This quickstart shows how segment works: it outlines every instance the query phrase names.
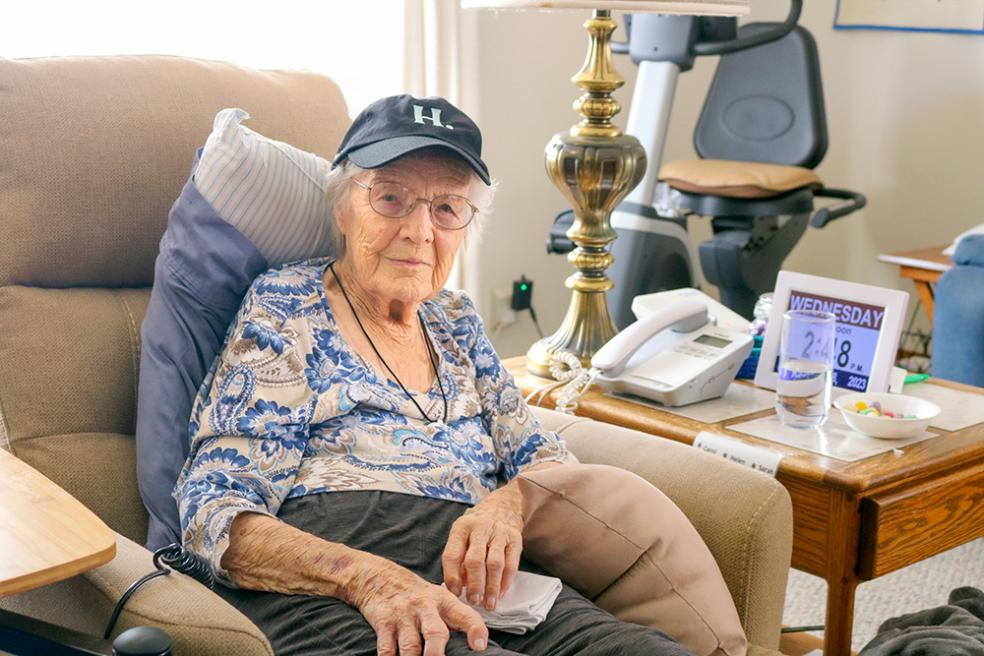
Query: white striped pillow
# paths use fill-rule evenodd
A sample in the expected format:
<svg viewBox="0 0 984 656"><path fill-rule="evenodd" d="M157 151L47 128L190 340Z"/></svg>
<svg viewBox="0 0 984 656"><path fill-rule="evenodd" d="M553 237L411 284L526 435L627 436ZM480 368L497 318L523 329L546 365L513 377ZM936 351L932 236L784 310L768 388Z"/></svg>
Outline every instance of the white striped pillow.
<svg viewBox="0 0 984 656"><path fill-rule="evenodd" d="M214 119L213 130L206 141L194 178L198 190L220 216L235 227L254 244L270 265L332 254L327 209L324 192L324 180L330 168L328 161L316 155L265 137L239 124L251 116L239 107L220 110Z"/></svg>

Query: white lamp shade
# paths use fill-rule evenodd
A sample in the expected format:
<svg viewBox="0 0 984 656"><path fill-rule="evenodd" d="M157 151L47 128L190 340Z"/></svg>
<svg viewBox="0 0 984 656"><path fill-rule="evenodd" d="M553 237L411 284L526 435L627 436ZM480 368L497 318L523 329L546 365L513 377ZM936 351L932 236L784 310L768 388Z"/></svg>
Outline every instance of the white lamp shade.
<svg viewBox="0 0 984 656"><path fill-rule="evenodd" d="M462 8L535 9L549 10L554 9L603 10L622 11L633 13L641 13L645 12L665 14L710 16L746 16L750 11L747 0L461 0Z"/></svg>

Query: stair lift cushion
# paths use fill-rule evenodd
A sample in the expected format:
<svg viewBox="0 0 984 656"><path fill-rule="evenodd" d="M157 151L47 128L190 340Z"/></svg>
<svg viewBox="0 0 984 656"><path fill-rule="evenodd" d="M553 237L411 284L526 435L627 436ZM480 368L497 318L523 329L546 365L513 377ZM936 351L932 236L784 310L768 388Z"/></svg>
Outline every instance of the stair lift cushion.
<svg viewBox="0 0 984 656"><path fill-rule="evenodd" d="M691 193L739 198L768 198L801 188L819 189L824 183L812 170L802 167L766 163L707 159L703 160L683 160L670 162L661 167L658 180L667 182L672 188Z"/></svg>
<svg viewBox="0 0 984 656"><path fill-rule="evenodd" d="M136 431L138 486L150 518L146 546L152 550L180 540L178 509L171 493L189 451L188 428L193 399L225 340L225 335L253 279L273 265L332 253L322 182L331 165L325 159L258 134L239 124L249 114L233 107L217 113L213 131L194 159L192 174L171 209L155 266L154 284L141 333L142 342Z"/></svg>
<svg viewBox="0 0 984 656"><path fill-rule="evenodd" d="M735 604L713 555L686 516L669 498L643 478L617 467L594 464L574 464L520 474L517 480L523 493L524 555L620 619L659 628L699 656L746 656L747 642Z"/></svg>

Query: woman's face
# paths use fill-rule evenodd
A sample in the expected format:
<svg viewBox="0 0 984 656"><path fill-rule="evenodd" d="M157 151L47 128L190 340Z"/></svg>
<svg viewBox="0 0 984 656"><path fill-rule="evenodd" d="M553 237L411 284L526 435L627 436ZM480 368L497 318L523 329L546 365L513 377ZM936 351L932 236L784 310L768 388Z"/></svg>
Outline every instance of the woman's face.
<svg viewBox="0 0 984 656"><path fill-rule="evenodd" d="M431 219L429 205L420 201L409 214L401 218L391 218L375 212L369 202L369 191L351 182L347 203L339 204L336 216L338 227L344 236L346 246L343 261L354 271L359 287L382 299L413 303L428 299L442 289L449 275L455 256L468 228L449 230L435 226ZM466 168L439 156L410 157L398 159L385 166L358 174L355 179L367 186L379 181L396 182L409 189L416 198L431 199L440 194L455 194L470 198L472 176Z"/></svg>

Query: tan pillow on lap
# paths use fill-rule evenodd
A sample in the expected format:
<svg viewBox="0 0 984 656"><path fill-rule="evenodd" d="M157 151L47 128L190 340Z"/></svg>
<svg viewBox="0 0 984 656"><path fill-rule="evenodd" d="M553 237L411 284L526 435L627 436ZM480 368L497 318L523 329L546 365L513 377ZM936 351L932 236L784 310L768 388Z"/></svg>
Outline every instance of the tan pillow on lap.
<svg viewBox="0 0 984 656"><path fill-rule="evenodd" d="M715 560L695 529L671 500L644 479L628 471L605 465L576 464L525 473L517 479L524 495L524 555L621 619L660 629L699 656L744 656L748 647L738 614Z"/></svg>

